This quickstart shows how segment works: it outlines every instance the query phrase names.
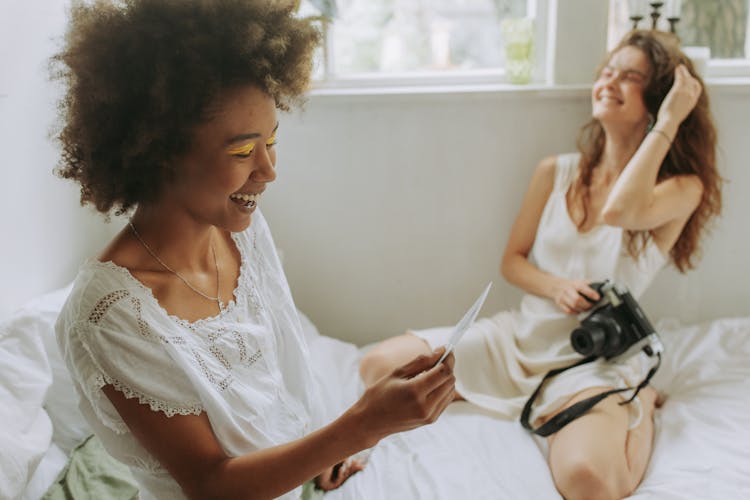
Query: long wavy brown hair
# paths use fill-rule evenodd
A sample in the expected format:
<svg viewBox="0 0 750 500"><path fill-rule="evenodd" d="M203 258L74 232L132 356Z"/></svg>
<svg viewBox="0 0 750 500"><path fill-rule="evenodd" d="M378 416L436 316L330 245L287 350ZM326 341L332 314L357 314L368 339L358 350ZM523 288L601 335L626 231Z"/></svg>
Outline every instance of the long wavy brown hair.
<svg viewBox="0 0 750 500"><path fill-rule="evenodd" d="M704 89L694 108L680 126L671 147L658 172L657 182L679 175L697 175L704 186L701 202L688 220L676 242L669 252L671 260L677 269L683 273L695 267L695 261L700 252L700 241L711 219L720 214L722 205L721 188L723 180L716 169L716 132L710 110L708 96ZM684 64L692 75L705 87L692 62L679 48L679 42L675 36L665 32L636 30L626 35L607 57L600 67L597 74L616 51L628 46L638 48L647 56L651 67L651 75L644 89L644 101L649 113L655 117L662 102L673 85L675 68L680 64ZM583 218L578 224L579 229L583 228L587 218L587 209L593 170L599 164L605 145L605 133L600 121L594 118L581 129L578 141L578 148L581 153L578 177L573 191L583 199ZM653 231L627 231L627 250L634 259L640 255L653 235Z"/></svg>

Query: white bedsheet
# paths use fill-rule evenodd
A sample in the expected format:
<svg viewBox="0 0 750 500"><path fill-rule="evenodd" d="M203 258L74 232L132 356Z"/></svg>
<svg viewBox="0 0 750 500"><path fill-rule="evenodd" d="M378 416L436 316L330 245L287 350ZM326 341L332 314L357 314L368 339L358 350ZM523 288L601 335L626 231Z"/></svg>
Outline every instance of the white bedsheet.
<svg viewBox="0 0 750 500"><path fill-rule="evenodd" d="M49 416L42 406L46 392L52 381L51 372L41 337L32 328L35 318L21 312L12 321L0 323L0 499L16 499L22 494L28 481L51 443L53 429ZM14 328L18 326L30 328Z"/></svg>
<svg viewBox="0 0 750 500"><path fill-rule="evenodd" d="M708 499L750 499L750 321L750 317L720 320L688 327L662 322L659 329L667 350L664 362L653 383L669 396L664 405L657 413L655 444L652 460L642 484L631 498L635 500ZM559 499L540 447L517 422L502 421L481 412L467 403L454 403L434 425L386 438L371 451L366 469L349 479L343 487L326 495L329 500L398 500ZM339 378L340 400L331 402L339 407L355 399L361 390L356 373L356 358L360 355L347 344L333 342L320 336L312 344L315 355L325 350L324 363L316 362L320 376L332 384ZM330 359L338 360L333 370Z"/></svg>
<svg viewBox="0 0 750 500"><path fill-rule="evenodd" d="M655 449L643 483L631 498L637 500L750 499L750 317L722 320L686 327L662 322L659 329L667 350L663 365L653 384L669 396L657 415ZM559 499L540 447L517 423L499 420L466 403L454 403L435 424L387 438L371 450L367 467L325 498L332 500L398 500ZM61 289L20 312L0 327L0 435L0 498L36 499L44 491L64 464L69 444L88 432L75 406L76 397L68 379L55 372L58 354L44 349L57 310L67 292ZM316 376L320 379L331 419L340 414L358 398L363 389L357 372L361 351L353 345L320 335L305 316L301 318L311 344Z"/></svg>
<svg viewBox="0 0 750 500"><path fill-rule="evenodd" d="M77 396L58 350L54 335L54 323L70 290L69 286L32 299L0 324L0 499L38 500L66 464L68 452L92 432L77 408Z"/></svg>

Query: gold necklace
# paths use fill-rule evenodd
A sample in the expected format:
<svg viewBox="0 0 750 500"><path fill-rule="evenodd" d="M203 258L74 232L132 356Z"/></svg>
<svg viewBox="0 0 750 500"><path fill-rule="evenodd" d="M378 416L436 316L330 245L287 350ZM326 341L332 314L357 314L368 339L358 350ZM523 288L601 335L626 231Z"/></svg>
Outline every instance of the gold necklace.
<svg viewBox="0 0 750 500"><path fill-rule="evenodd" d="M128 223L133 233L147 251L159 264L179 278L184 284L196 293L209 300L216 302L221 313L225 311L226 306L220 298L219 296L220 290L219 273L219 269L214 246L215 245L211 244L211 249L216 270L216 277L217 287L216 296L210 296L197 289L192 285L181 275L176 271L170 267L164 262L158 256L143 239L130 220Z"/></svg>

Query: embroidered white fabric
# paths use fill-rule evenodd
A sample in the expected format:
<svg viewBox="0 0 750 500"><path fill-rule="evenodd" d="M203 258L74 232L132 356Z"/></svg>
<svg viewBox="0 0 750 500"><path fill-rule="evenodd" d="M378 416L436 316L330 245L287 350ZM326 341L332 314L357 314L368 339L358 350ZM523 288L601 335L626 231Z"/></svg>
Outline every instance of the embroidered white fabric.
<svg viewBox="0 0 750 500"><path fill-rule="evenodd" d="M232 235L243 260L233 302L218 316L190 322L169 315L158 303L150 290L133 277L125 268L91 259L82 266L56 325L57 340L80 397L81 411L110 454L130 467L141 486L141 498L185 498L179 487L164 468L140 446L101 389L107 385L167 416L207 413L216 437L228 455L237 456L297 439L323 423L323 410L310 366L309 353L300 322L267 225L260 211L256 211L251 225L246 231ZM299 498L301 487L280 498Z"/></svg>

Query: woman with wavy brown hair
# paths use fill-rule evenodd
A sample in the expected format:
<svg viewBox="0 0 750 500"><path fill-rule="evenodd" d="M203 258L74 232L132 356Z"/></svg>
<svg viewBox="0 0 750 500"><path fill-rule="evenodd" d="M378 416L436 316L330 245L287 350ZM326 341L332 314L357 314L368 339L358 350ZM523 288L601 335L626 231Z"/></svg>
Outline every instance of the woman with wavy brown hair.
<svg viewBox="0 0 750 500"><path fill-rule="evenodd" d="M675 176L694 175L699 179L703 188L700 202L682 228L681 232L669 251L671 261L679 271L685 272L693 268L698 253L700 240L708 221L721 212L721 179L716 167L716 133L710 111L708 96L702 91L694 108L680 124L669 150L658 171L656 183ZM657 115L662 101L673 84L675 65L684 65L695 80L703 87L702 81L696 73L691 61L674 46L676 42L671 35L660 32L634 32L620 42L618 48L635 47L644 52L653 63L653 73L644 91L644 101L649 117L649 127L655 127L653 120ZM573 189L580 193L581 199L587 199L594 169L600 162L606 146L605 131L600 120L594 117L582 130L577 144L581 153L580 172ZM649 239L654 236L654 229L644 230L628 229L628 250L635 258ZM588 220L587 204L582 202L581 207L583 214L578 224L582 228ZM605 65L599 72L608 71Z"/></svg>
<svg viewBox="0 0 750 500"><path fill-rule="evenodd" d="M578 324L577 314L588 311L601 296L589 284L607 279L627 288L636 298L644 292L660 269L670 262L682 273L693 267L708 223L721 209L721 180L715 165L716 136L703 83L672 35L654 31L633 31L607 56L592 87L592 119L582 130L577 153L543 159L534 173L509 237L501 265L502 276L526 292L519 309L477 321L455 348L456 395L505 418L517 419L529 397L548 371L567 366L581 359L569 344L570 333ZM558 490L567 499L616 499L632 493L644 475L651 452L657 391L646 386L630 404L619 404L632 393L605 398L581 417L563 426L546 440L551 473ZM616 364L599 359L560 374L547 384L529 421L539 426L575 403L613 388L633 387L644 379L653 362L642 352ZM366 384L373 384L393 366L418 353L425 353L448 340L451 329L437 328L411 332L385 341L364 357L359 369Z"/></svg>

